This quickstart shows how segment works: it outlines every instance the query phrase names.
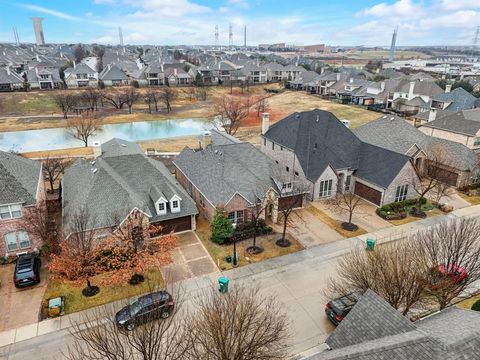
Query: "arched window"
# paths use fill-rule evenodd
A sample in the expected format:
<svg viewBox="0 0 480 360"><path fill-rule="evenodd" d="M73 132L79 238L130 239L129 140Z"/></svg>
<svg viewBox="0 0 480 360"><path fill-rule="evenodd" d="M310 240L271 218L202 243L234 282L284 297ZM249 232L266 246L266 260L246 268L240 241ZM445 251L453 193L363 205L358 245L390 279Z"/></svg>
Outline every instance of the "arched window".
<svg viewBox="0 0 480 360"><path fill-rule="evenodd" d="M13 251L21 249L29 248L31 245L28 235L25 231L15 231L17 232L12 232L5 234L4 238L6 243L7 251Z"/></svg>

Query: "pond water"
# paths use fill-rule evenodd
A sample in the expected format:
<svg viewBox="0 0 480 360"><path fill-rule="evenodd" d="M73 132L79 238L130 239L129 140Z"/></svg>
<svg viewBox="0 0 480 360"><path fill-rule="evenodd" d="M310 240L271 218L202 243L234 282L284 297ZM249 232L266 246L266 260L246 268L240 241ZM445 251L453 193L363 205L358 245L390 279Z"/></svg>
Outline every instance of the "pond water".
<svg viewBox="0 0 480 360"><path fill-rule="evenodd" d="M89 139L89 145L91 145L96 141L103 143L115 137L130 141L136 141L154 139L170 138L174 137L200 135L202 132L211 128L211 123L205 119L176 119L174 120L166 120L135 122L116 124L108 124L103 126L101 131ZM84 146L83 142L72 137L65 128L51 128L53 129L32 130L0 133L0 150L7 151L26 152L35 151L60 149Z"/></svg>

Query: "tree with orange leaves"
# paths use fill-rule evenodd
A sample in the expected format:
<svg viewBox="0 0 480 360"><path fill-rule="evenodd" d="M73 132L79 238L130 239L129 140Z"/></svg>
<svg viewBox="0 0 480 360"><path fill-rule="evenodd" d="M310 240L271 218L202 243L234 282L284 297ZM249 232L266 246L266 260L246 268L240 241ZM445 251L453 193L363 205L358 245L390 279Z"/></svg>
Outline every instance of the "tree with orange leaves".
<svg viewBox="0 0 480 360"><path fill-rule="evenodd" d="M91 230L88 225L91 221L87 209L83 208L73 216L71 232L73 233L60 243L60 254L52 256L52 260L48 266L53 276L76 284L87 283L87 287L81 292L86 296L95 295L99 290L98 286L92 286L90 282L91 278L97 275L106 275L97 279L99 285L112 285L122 283L131 280L133 275L138 275L144 273L150 268L159 267L171 262L171 250L176 246L176 237L172 234L154 238L150 238L150 231L161 231L160 227L150 227L140 212L131 213L128 217L113 227L112 235L103 240L99 240L97 230Z"/></svg>

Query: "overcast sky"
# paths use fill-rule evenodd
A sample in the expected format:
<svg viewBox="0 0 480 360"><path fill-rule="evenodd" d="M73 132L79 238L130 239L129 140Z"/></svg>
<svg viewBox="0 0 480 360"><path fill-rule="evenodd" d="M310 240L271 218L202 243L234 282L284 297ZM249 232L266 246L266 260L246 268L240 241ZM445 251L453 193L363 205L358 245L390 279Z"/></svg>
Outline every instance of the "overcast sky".
<svg viewBox="0 0 480 360"><path fill-rule="evenodd" d="M214 26L219 25L220 43L228 45L228 26L232 23L235 43L243 44L243 26L248 25L247 44L284 42L299 45L324 43L334 45L389 45L392 32L395 26L399 27L398 46L421 45L472 45L476 26L480 26L480 0L403 0L382 2L369 0L167 0L52 0L10 1L0 0L0 42L14 42L12 27L16 25L21 42L34 42L34 34L29 17L38 16L44 18L44 30L46 42L78 43L76 42L118 44L118 26L123 28L125 42L129 44L214 44Z"/></svg>

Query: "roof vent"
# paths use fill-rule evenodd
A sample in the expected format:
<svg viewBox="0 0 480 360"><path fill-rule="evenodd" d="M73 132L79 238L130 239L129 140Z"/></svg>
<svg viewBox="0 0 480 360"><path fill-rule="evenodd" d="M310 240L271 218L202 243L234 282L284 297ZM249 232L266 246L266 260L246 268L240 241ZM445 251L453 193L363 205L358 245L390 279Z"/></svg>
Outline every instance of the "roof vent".
<svg viewBox="0 0 480 360"><path fill-rule="evenodd" d="M96 174L98 170L97 168L93 168L92 171L93 174Z"/></svg>
<svg viewBox="0 0 480 360"><path fill-rule="evenodd" d="M92 162L91 160L91 165L94 166L96 162L94 159Z"/></svg>
<svg viewBox="0 0 480 360"><path fill-rule="evenodd" d="M395 118L393 117L391 117L390 120L395 120Z"/></svg>
<svg viewBox="0 0 480 360"><path fill-rule="evenodd" d="M123 143L120 145L123 147L127 147L127 145Z"/></svg>
<svg viewBox="0 0 480 360"><path fill-rule="evenodd" d="M300 117L300 114L296 114L295 117L297 119L301 118Z"/></svg>
<svg viewBox="0 0 480 360"><path fill-rule="evenodd" d="M317 113L316 122L319 122L319 116Z"/></svg>

